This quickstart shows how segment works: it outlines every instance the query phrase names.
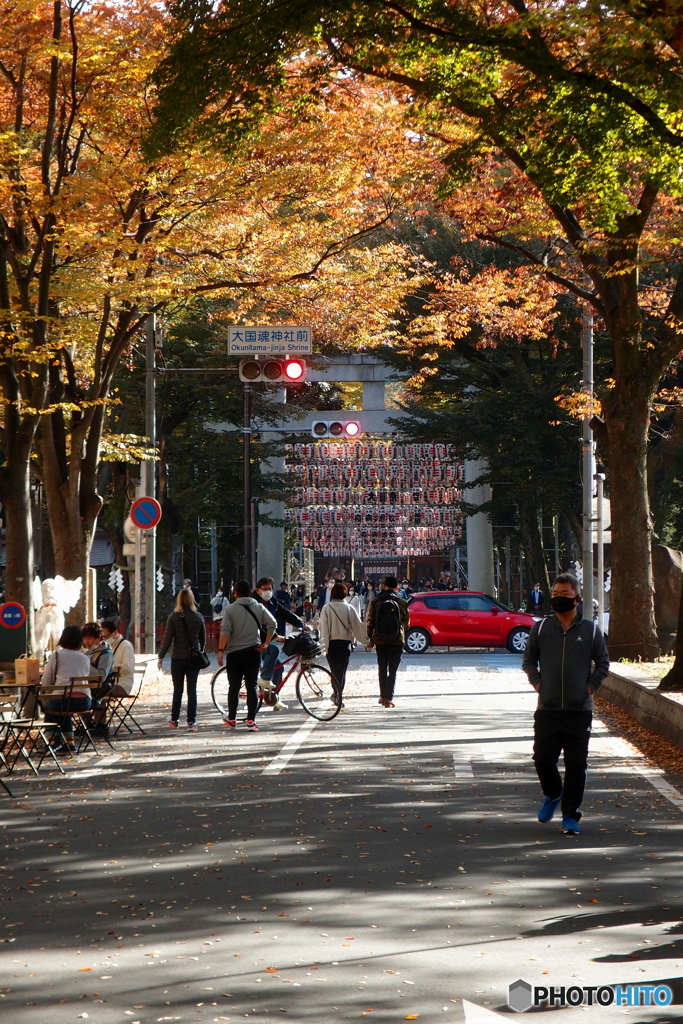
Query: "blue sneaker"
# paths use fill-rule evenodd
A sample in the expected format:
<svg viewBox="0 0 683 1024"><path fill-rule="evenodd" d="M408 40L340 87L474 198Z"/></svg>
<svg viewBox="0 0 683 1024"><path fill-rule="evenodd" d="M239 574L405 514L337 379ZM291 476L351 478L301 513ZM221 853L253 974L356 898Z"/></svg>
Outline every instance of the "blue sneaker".
<svg viewBox="0 0 683 1024"><path fill-rule="evenodd" d="M562 799L562 791L559 796L555 799L546 796L538 812L538 821L544 823L545 823L552 819Z"/></svg>
<svg viewBox="0 0 683 1024"><path fill-rule="evenodd" d="M565 835L576 835L580 834L580 827L577 820L569 816L564 816L562 822L563 831Z"/></svg>

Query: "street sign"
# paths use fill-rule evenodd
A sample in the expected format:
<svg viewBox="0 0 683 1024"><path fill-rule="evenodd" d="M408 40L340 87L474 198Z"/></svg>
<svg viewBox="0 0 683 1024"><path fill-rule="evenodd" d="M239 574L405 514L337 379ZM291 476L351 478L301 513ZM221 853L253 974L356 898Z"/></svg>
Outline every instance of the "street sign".
<svg viewBox="0 0 683 1024"><path fill-rule="evenodd" d="M141 497L136 500L131 507L130 514L131 520L135 526L141 529L150 529L158 525L162 515L161 507L159 503L155 498L149 497Z"/></svg>
<svg viewBox="0 0 683 1024"><path fill-rule="evenodd" d="M304 355L312 353L312 328L308 326L286 326L252 327L233 326L228 328L228 355L276 355L293 354Z"/></svg>
<svg viewBox="0 0 683 1024"><path fill-rule="evenodd" d="M16 602L8 602L0 605L0 625L9 629L16 629L23 625L26 619L26 613L24 607L20 604Z"/></svg>

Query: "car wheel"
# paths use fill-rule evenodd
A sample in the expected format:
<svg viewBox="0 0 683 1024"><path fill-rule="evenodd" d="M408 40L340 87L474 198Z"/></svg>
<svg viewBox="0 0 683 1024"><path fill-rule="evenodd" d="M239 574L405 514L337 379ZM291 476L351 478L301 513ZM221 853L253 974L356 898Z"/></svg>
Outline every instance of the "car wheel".
<svg viewBox="0 0 683 1024"><path fill-rule="evenodd" d="M508 637L507 644L507 649L513 653L521 654L525 651L527 644L530 630L524 627L517 627L511 631Z"/></svg>
<svg viewBox="0 0 683 1024"><path fill-rule="evenodd" d="M425 630L418 628L410 628L406 634L405 649L409 653L421 654L430 646L430 639L429 635Z"/></svg>

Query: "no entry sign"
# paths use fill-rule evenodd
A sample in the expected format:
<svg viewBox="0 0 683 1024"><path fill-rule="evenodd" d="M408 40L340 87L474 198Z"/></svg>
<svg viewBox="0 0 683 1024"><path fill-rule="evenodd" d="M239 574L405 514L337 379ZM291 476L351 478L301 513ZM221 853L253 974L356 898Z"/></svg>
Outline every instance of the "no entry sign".
<svg viewBox="0 0 683 1024"><path fill-rule="evenodd" d="M24 624L26 617L26 613L24 607L20 604L16 602L8 602L0 605L0 624L6 628L13 629L18 628Z"/></svg>
<svg viewBox="0 0 683 1024"><path fill-rule="evenodd" d="M141 497L135 501L131 507L130 514L131 520L135 526L141 529L150 529L156 526L160 521L162 514L161 506L157 500L151 497Z"/></svg>

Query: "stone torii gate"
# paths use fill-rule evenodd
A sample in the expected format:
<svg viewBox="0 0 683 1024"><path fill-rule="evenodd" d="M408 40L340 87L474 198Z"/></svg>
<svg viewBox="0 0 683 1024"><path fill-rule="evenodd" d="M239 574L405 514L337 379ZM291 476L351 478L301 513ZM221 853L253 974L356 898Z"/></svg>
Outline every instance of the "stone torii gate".
<svg viewBox="0 0 683 1024"><path fill-rule="evenodd" d="M279 388L272 393L274 405L280 407L280 423L262 431L264 440L276 440L284 434L302 433L310 436L314 421L333 419L340 422L359 421L365 434L390 434L396 432L395 425L388 422L401 417L401 410L386 410L385 386L395 372L378 357L363 352L331 356L315 355L308 366L306 376L307 381L334 383L362 383L362 410L307 410L304 416L291 414L285 402L286 391ZM492 526L484 512L467 518L466 535L468 567L468 584L470 589L493 594L495 589ZM258 528L257 577L272 576L279 584L284 568L284 528L260 524ZM470 504L480 505L490 500L489 485L470 487L468 483L477 479L485 470L485 462L465 462L465 488ZM285 502L272 500L261 503L262 511L274 519L283 520ZM286 461L282 455L263 464L264 473L284 474ZM215 426L217 430L230 428L225 424Z"/></svg>

